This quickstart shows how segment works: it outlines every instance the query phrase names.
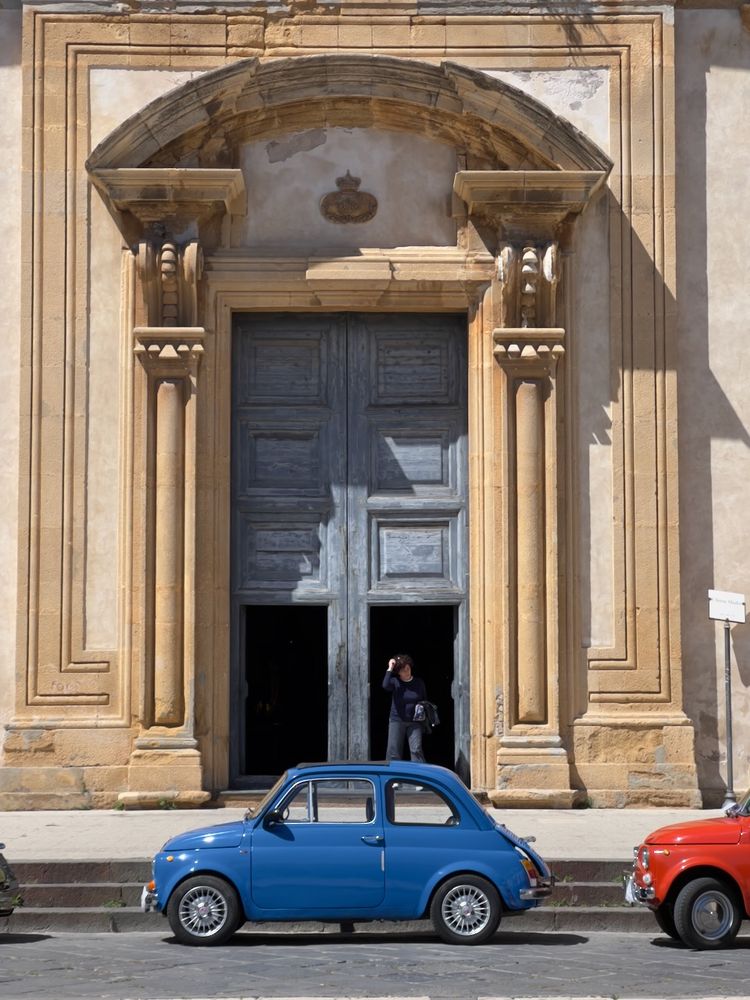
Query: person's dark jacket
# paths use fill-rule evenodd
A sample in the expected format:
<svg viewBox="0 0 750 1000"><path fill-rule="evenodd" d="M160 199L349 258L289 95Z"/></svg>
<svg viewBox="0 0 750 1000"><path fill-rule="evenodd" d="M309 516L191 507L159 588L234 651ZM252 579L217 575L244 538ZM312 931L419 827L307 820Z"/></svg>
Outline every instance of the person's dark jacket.
<svg viewBox="0 0 750 1000"><path fill-rule="evenodd" d="M413 722L414 708L418 702L426 699L426 690L424 682L416 676L412 676L411 680L406 682L401 680L395 672L387 671L383 681L383 688L392 693L391 709L389 718L393 720L400 720L404 722Z"/></svg>

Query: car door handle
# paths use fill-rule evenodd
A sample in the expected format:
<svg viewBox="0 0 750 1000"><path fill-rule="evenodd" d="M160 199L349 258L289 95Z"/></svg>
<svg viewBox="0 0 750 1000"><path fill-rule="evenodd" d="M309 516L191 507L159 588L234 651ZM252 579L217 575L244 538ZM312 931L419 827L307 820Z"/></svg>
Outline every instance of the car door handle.
<svg viewBox="0 0 750 1000"><path fill-rule="evenodd" d="M378 845L382 844L384 841L384 836L380 835L366 835L361 837L362 841L367 844Z"/></svg>

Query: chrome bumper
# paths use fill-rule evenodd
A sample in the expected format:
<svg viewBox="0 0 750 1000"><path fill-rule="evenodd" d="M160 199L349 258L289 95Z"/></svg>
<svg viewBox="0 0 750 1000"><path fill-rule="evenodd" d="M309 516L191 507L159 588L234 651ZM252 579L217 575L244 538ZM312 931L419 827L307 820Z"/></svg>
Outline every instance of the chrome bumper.
<svg viewBox="0 0 750 1000"><path fill-rule="evenodd" d="M156 912L158 900L158 893L154 891L149 890L147 885L144 885L142 890L141 899L141 910L145 913Z"/></svg>
<svg viewBox="0 0 750 1000"><path fill-rule="evenodd" d="M522 890L519 894L521 899L526 901L533 900L539 900L547 898L552 892L554 885L554 876L549 879L540 879L537 885L526 890Z"/></svg>
<svg viewBox="0 0 750 1000"><path fill-rule="evenodd" d="M625 882L625 889L624 893L626 903L632 905L636 903L642 904L646 904L655 897L655 891L653 887L640 887L635 883L634 876L631 874L624 876Z"/></svg>

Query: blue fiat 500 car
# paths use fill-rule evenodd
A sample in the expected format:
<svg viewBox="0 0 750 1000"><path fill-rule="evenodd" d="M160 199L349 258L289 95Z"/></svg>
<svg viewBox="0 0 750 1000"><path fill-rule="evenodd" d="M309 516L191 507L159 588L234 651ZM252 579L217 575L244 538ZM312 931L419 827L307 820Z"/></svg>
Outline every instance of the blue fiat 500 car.
<svg viewBox="0 0 750 1000"><path fill-rule="evenodd" d="M142 909L166 914L176 939L189 945L217 945L226 941L246 921L331 921L410 920L430 917L438 934L449 943L478 944L493 936L502 916L533 908L551 892L554 879L544 861L526 842L493 820L454 773L441 767L407 762L301 765L286 772L245 821L226 823L175 836L153 859L153 880L143 888Z"/></svg>

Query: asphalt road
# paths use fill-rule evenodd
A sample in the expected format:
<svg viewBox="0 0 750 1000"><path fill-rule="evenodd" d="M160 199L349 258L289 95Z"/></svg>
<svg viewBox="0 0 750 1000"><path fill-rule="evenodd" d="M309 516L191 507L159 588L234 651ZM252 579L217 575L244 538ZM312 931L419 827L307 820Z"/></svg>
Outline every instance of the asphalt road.
<svg viewBox="0 0 750 1000"><path fill-rule="evenodd" d="M168 933L0 935L0 996L5 1000L24 998L111 998L115 1000L195 998L315 997L338 998L475 998L520 997L693 998L750 996L750 937L740 937L733 948L719 952L692 952L660 935L595 933L526 933L506 930L484 947L454 947L427 935L406 936L361 934L351 937L334 934L268 936L240 932L226 947L190 948L177 945Z"/></svg>

